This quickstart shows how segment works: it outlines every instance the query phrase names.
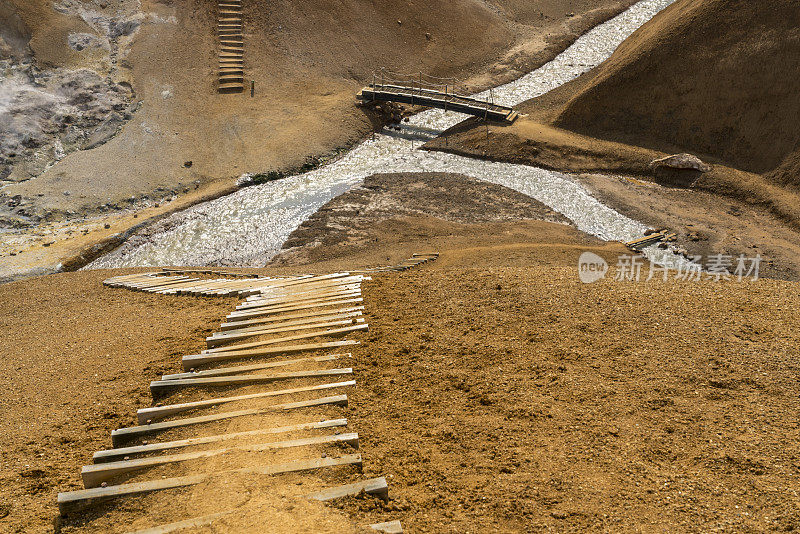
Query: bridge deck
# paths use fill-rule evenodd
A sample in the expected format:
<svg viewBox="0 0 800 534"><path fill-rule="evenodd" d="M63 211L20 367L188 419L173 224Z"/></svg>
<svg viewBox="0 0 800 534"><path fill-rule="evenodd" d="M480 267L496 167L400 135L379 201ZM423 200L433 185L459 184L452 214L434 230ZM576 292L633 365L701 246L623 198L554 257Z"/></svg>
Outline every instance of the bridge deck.
<svg viewBox="0 0 800 534"><path fill-rule="evenodd" d="M385 84L380 86L376 84L363 88L356 98L362 101L391 101L436 108L473 115L495 121L512 122L517 118L517 113L511 108L464 96L424 88Z"/></svg>

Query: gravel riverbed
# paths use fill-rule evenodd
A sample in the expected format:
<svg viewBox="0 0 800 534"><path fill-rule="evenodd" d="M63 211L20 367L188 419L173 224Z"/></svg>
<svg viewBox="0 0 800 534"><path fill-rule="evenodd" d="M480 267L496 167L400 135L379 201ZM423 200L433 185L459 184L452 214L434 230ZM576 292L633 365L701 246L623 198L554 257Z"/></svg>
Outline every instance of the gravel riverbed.
<svg viewBox="0 0 800 534"><path fill-rule="evenodd" d="M592 197L587 190L564 174L528 166L482 161L448 154L418 150L421 142L460 122L466 116L436 109L417 114L398 129L386 129L361 144L336 161L312 171L265 184L249 187L217 200L199 205L165 219L129 239L124 245L91 263L87 268L175 265L255 266L278 252L290 233L327 201L357 185L366 177L379 172L442 172L457 173L509 187L540 201L569 219L577 228L605 240L630 240L642 235L646 226L620 214ZM642 0L621 14L589 31L551 62L511 83L492 89L495 103L513 106L558 87L594 67L609 57L623 40L675 0ZM488 91L475 96L488 98Z"/></svg>

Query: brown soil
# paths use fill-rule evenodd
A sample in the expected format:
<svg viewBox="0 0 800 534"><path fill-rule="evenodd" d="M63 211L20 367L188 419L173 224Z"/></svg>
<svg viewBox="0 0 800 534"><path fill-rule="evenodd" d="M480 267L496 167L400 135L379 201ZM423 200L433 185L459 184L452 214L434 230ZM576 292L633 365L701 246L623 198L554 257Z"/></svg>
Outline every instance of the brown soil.
<svg viewBox="0 0 800 534"><path fill-rule="evenodd" d="M796 281L800 276L800 234L800 197L774 185L761 176L718 165L698 178L683 170L671 175L655 176L648 164L665 153L584 136L539 123L535 119L520 119L510 126L491 126L488 138L484 126L477 127L468 122L427 143L425 149L446 151L462 155L536 166L581 174L575 177L591 191L593 196L627 216L656 228L667 228L678 234L678 243L688 254L706 257L712 254L743 255L751 257L758 253L764 258L762 275ZM694 183L689 188L685 178ZM540 110L540 117L548 112Z"/></svg>
<svg viewBox="0 0 800 534"><path fill-rule="evenodd" d="M795 29L800 23L800 12L792 0L782 0L765 5L744 0L695 2L690 0L679 0L629 38L599 70L592 83L576 94L558 115L557 126L598 137L670 152L691 151L751 172L763 173L773 169L795 148L800 140L800 105L795 97L800 87L800 36Z"/></svg>
<svg viewBox="0 0 800 534"><path fill-rule="evenodd" d="M214 324L233 305L231 300L187 299L165 299L142 293L106 290L100 283L109 273L98 271L40 277L25 283L13 283L0 286L3 358L0 367L2 379L2 414L0 428L3 443L2 482L4 497L0 530L8 532L42 532L52 529L57 492L78 488L79 466L88 462L92 451L108 447L110 429L129 424L135 409L149 403L148 383L154 376L172 368L176 357L190 350L198 350Z"/></svg>
<svg viewBox="0 0 800 534"><path fill-rule="evenodd" d="M485 126L470 120L450 130L444 136L428 143L426 148L577 173L597 173L635 176L673 190L666 190L626 179L580 178L609 204L629 216L656 226L667 226L686 236L699 232L700 240L686 239L683 246L694 253L747 253L759 247L770 252L774 276L797 278L796 230L800 228L800 198L797 191L797 155L792 152L800 140L796 98L798 44L796 33L782 28L796 25L798 10L788 1L768 7L750 2L694 2L679 0L627 39L607 62L585 75L519 107L525 116L509 127L492 126L488 137ZM681 171L656 171L649 165L653 160L682 150L697 154L713 165L711 172Z"/></svg>
<svg viewBox="0 0 800 534"><path fill-rule="evenodd" d="M511 220L543 220L568 225L568 220L534 199L505 187L456 174L436 173L393 173L368 176L360 186L329 201L291 233L283 246L284 250L268 264L274 266L324 261L336 256L336 251L341 251L341 255L351 258L354 248L368 249L378 241L373 231L376 224L385 229L395 224L396 219L411 218L416 221L434 219L430 225L434 229L444 222L464 224L493 223ZM401 231L399 236L404 236L407 232Z"/></svg>
<svg viewBox="0 0 800 534"><path fill-rule="evenodd" d="M263 270L275 273L323 272L398 262L413 251L438 250L441 258L411 272L375 275L364 287L370 331L353 351L356 387L345 415L361 437L365 476L388 476L392 500L386 507L371 499L351 499L331 508L310 507L290 496L341 476L284 478L295 491L259 478L224 479L178 494L176 499L127 499L61 523L64 532L114 531L207 513L221 507L243 505L246 512L220 522L219 528L246 532L263 530L264 520L286 532L349 531L354 524L399 518L409 532L459 532L606 531L791 530L800 527L800 517L792 496L800 467L796 414L800 405L796 363L798 294L796 283L763 279L756 282L618 282L610 278L587 286L577 280L578 254L591 249L613 263L624 247L597 241L566 225L530 220L455 222L424 213L384 221L380 204L400 195L424 177L412 176L404 181L380 177L385 193L354 191L338 201L376 217L365 243L363 219L341 229L351 238L313 247L314 261ZM62 274L7 284L0 289L4 307L3 416L0 423L6 454L2 475L10 514L0 520L0 528L11 531L45 531L56 514L55 491L78 487L77 472L95 450L107 447L109 430L131 424L134 409L149 404L147 381L176 365L179 356L193 351L235 301L149 295L100 286L109 271ZM327 207L327 224L347 223L342 211ZM495 205L515 206L514 198L495 193L489 211ZM156 470L141 476L176 475L186 471Z"/></svg>
<svg viewBox="0 0 800 534"><path fill-rule="evenodd" d="M142 3L143 12L156 15L160 21L175 16L177 25L145 18L128 56L119 63L143 106L112 140L92 150L75 152L35 179L3 188L6 196L22 195L24 212L59 219L68 211L83 216L104 207L111 211L149 199L157 200L190 194L198 187L208 196L230 189L241 174L291 171L326 157L364 137L376 120L354 106L353 96L376 68L383 66L403 72L423 71L435 75L460 77L475 89L509 80L551 59L589 28L627 8L634 0L549 0L534 4L501 0L424 3L358 1L336 9L313 2L278 2L265 11L256 4L245 4L245 76L255 81L255 95L217 95L214 84L215 44L213 32L215 1L148 0ZM77 60L46 53L65 44L61 31L52 33L49 0L20 3L10 0L10 8L49 15L24 17L44 63L73 66ZM12 271L24 271L31 265L52 269L58 264L39 245L51 239L34 239L13 257L2 257ZM61 258L80 255L86 244L66 238ZM128 219L119 223L122 231L139 222ZM57 23L65 31L71 26Z"/></svg>

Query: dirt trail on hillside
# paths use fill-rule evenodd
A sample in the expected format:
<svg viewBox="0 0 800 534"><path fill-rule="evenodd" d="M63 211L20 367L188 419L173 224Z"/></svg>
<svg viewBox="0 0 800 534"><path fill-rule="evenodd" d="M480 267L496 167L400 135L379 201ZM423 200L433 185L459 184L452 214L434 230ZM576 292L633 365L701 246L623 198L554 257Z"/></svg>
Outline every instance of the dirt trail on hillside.
<svg viewBox="0 0 800 534"><path fill-rule="evenodd" d="M798 284L772 280L753 282L616 282L613 268L606 279L588 286L578 281L576 265L581 252L592 249L613 264L625 248L591 238L566 225L537 221L456 222L419 214L372 224L366 242L361 221L340 231L360 238L313 247L314 261L263 269L270 273L326 272L400 262L412 252L439 250L439 260L404 274L379 274L363 288L371 330L352 354L358 384L346 415L361 438L367 476L388 476L392 500L388 506L357 498L336 505L339 510L358 524L383 513L401 519L408 532L604 531L725 529L786 530L800 528L800 515L792 498L800 457L796 417L800 394L796 383ZM131 413L147 404L146 383L171 367L180 355L196 351L213 324L230 309L231 301L149 295L101 287L109 272L95 271L45 277L0 286L6 308L5 376L17 381L2 389L3 405L11 407L0 428L13 460L5 462L4 486L13 490L9 513L0 524L11 531L45 531L56 513L55 491L77 484L78 469L95 450L107 447L109 430L131 423ZM111 518L148 526L143 509L160 518L206 510L156 507L151 499L133 500L107 517L92 515L84 526L97 526ZM287 509L291 502L263 497L251 517L294 520L305 513L341 525L336 509ZM386 180L387 194L348 193L339 203L380 214L382 201L399 196ZM237 481L223 504L236 504L270 489L254 480ZM53 383L53 361L64 363ZM327 221L347 222L328 209ZM400 191L416 182L398 181Z"/></svg>

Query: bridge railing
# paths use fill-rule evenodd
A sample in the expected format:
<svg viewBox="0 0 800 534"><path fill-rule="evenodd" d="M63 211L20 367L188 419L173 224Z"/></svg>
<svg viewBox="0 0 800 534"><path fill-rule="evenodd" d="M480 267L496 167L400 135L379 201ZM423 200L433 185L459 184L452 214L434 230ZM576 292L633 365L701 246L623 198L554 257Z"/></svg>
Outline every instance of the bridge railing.
<svg viewBox="0 0 800 534"><path fill-rule="evenodd" d="M455 97L466 96L470 93L464 82L454 77L437 77L420 72L412 74L402 74L381 67L380 70L373 72L373 78L372 87L378 90L384 90L401 89L415 91L421 96L427 93L441 93ZM493 105L493 96L490 90L490 99L485 102Z"/></svg>

